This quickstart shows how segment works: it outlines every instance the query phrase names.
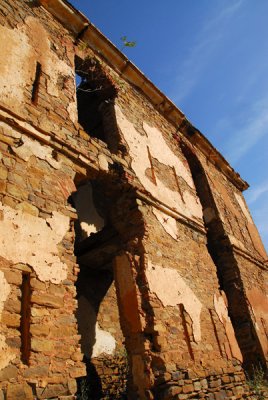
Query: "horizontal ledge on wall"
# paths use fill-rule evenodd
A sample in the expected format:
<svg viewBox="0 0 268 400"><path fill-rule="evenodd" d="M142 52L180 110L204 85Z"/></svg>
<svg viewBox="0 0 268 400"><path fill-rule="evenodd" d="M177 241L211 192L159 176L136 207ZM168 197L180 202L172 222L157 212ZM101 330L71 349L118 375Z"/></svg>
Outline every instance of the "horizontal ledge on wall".
<svg viewBox="0 0 268 400"><path fill-rule="evenodd" d="M177 220L177 221L182 223L197 231L203 235L206 236L206 230L203 224L193 220L174 210L169 207L159 200L143 193L139 190L138 189L136 193L138 198L146 203L151 205L168 215Z"/></svg>
<svg viewBox="0 0 268 400"><path fill-rule="evenodd" d="M233 244L231 245L235 253L243 257L252 262L263 270L268 271L268 266L265 262L265 260L258 259L255 257L250 253L245 250L240 248L237 246Z"/></svg>

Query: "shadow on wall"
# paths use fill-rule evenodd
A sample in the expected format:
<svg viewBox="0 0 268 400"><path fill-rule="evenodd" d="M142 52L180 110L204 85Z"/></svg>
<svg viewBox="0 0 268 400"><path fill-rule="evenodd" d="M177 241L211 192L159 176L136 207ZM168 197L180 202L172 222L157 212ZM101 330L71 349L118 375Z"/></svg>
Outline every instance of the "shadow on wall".
<svg viewBox="0 0 268 400"><path fill-rule="evenodd" d="M237 341L243 356L243 366L245 370L250 371L252 366L265 365L265 357L263 353L255 327L252 320L251 312L249 307L240 273L239 267L233 254L232 245L227 235L207 177L202 165L193 149L184 143L181 143L181 149L188 162L196 189L197 194L200 200L203 210L204 223L207 230L207 246L211 257L215 265L220 287L221 290L226 294L228 302L228 313L231 319Z"/></svg>

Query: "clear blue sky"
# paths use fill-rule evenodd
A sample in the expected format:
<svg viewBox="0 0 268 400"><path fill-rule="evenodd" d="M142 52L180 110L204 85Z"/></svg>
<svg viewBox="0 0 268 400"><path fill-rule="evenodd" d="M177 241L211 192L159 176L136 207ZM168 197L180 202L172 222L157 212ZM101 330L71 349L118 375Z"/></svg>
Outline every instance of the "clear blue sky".
<svg viewBox="0 0 268 400"><path fill-rule="evenodd" d="M268 250L268 26L268 0L138 0L134 1L122 0L71 0L72 4L86 15L117 47L122 48L120 37L126 35L129 40L134 40L138 43L135 48L124 48L125 55L133 62L185 113L188 118L212 143L251 186L244 194L265 245Z"/></svg>

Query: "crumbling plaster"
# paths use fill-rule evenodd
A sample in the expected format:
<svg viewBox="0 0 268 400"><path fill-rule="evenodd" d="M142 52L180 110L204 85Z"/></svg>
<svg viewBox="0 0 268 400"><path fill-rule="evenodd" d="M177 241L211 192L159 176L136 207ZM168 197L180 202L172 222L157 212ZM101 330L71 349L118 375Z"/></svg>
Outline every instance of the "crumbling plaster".
<svg viewBox="0 0 268 400"><path fill-rule="evenodd" d="M252 218L245 204L244 200L241 195L235 192L234 193L235 197L242 211L248 222L252 224L253 222Z"/></svg>
<svg viewBox="0 0 268 400"><path fill-rule="evenodd" d="M177 226L176 219L153 207L152 210L157 219L160 223L164 229L173 239L177 240L178 238L178 230Z"/></svg>
<svg viewBox="0 0 268 400"><path fill-rule="evenodd" d="M215 310L219 318L225 329L226 334L228 341L224 343L225 350L227 355L229 359L236 358L242 362L243 358L235 336L234 330L230 319L228 313L228 308L227 299L225 294L223 291L220 293L214 294L214 304Z"/></svg>
<svg viewBox="0 0 268 400"><path fill-rule="evenodd" d="M31 156L34 156L40 159L47 161L53 168L58 169L61 167L61 162L56 161L53 157L52 154L53 149L47 146L43 145L39 142L35 140L33 140L28 137L24 135L20 135L19 139L22 143L18 146L12 146L12 150L22 159L25 161L29 160Z"/></svg>
<svg viewBox="0 0 268 400"><path fill-rule="evenodd" d="M35 65L30 65L30 58L31 48L27 36L23 34L17 29L13 30L2 26L0 26L0 42L6 44L1 48L0 71L1 100L6 103L10 103L14 101L18 106L23 101L24 93L24 89L26 85L26 82L31 82L34 78ZM25 69L25 64L29 66Z"/></svg>
<svg viewBox="0 0 268 400"><path fill-rule="evenodd" d="M30 92L35 78L36 66L36 62L41 63L42 72L46 74L47 78L46 83L47 93L51 96L57 97L61 89L58 85L58 79L63 76L70 77L74 80L74 67L59 59L55 53L51 49L51 44L48 33L38 19L28 16L25 20L23 26L19 26L14 30L1 26L0 29L0 42L5 43L2 49L0 64L0 82L1 90L0 99L6 104L11 105L13 110L21 111L21 104L24 102L25 90L28 86ZM74 94L73 102L69 104L70 117L76 122L78 116L73 112L76 107L76 100Z"/></svg>
<svg viewBox="0 0 268 400"><path fill-rule="evenodd" d="M0 231L6 233L1 237L0 246L0 255L13 263L22 263L30 265L36 273L38 277L41 281L50 281L54 283L61 283L67 276L67 265L60 260L57 246L62 240L69 229L69 217L63 215L53 211L52 217L45 219L37 217L21 211L12 209L11 207L0 204L0 211L2 214L2 218L0 221Z"/></svg>
<svg viewBox="0 0 268 400"><path fill-rule="evenodd" d="M170 268L166 268L153 264L149 259L146 274L150 290L155 293L155 294L165 307L169 306L176 307L180 304L183 304L193 323L193 334L196 342L201 341L201 328L200 317L202 308L202 304L196 295L176 270Z"/></svg>
<svg viewBox="0 0 268 400"><path fill-rule="evenodd" d="M140 134L133 125L126 117L118 106L115 106L115 110L118 124L123 135L129 147L129 152L132 159L132 167L143 186L149 192L157 199L184 215L190 217L194 217L202 220L202 208L198 198L189 191L185 190L182 195L183 199L178 191L171 191L156 175L156 185L146 176L146 170L151 168L150 161L148 155L148 147L152 157L156 158L161 163L175 169L176 174L184 179L187 184L190 188L194 188L194 184L189 169L183 163L171 150L165 141L161 132L156 128L150 126L144 122L143 125L146 135Z"/></svg>
<svg viewBox="0 0 268 400"><path fill-rule="evenodd" d="M260 340L266 356L268 353L268 297L264 292L256 287L249 290L247 290L246 294L255 318L255 324L258 331Z"/></svg>

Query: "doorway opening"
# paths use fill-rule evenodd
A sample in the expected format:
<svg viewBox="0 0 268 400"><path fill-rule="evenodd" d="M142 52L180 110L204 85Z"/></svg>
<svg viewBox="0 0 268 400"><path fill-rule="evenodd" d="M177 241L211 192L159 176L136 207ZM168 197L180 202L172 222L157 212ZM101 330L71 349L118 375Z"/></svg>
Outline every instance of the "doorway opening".
<svg viewBox="0 0 268 400"><path fill-rule="evenodd" d="M126 398L128 374L128 359L125 347L125 339L121 329L117 298L114 282L113 265L114 257L120 249L121 243L119 235L110 221L109 204L112 200L106 197L100 183L96 181L81 182L71 199L72 204L77 210L78 219L75 225L75 253L80 270L76 284L78 306L76 316L78 324L78 331L81 336L81 348L87 370L87 376L78 379L78 399L83 399L82 394L89 400L110 399L122 399Z"/></svg>

